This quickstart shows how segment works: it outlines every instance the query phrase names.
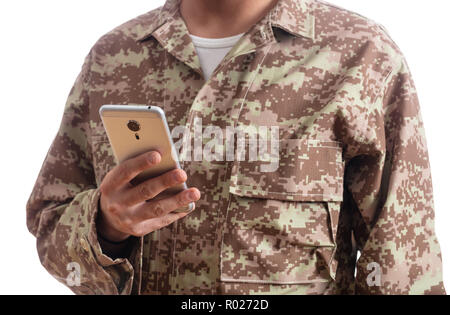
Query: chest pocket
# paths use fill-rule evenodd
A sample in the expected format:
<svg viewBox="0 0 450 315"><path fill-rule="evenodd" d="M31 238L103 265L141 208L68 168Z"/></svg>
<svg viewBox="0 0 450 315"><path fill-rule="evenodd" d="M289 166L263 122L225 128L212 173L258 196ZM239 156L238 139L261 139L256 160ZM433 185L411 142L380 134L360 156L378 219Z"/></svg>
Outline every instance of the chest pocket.
<svg viewBox="0 0 450 315"><path fill-rule="evenodd" d="M227 282L265 283L272 284L302 284L316 282L328 282L335 277L336 265L333 259L336 247L335 239L340 208L343 197L343 179L344 167L342 159L342 149L339 143L335 142L304 139L281 140L278 168L272 172L261 172L261 166L265 162L234 162L229 186L230 196L222 239L220 262L221 280Z"/></svg>

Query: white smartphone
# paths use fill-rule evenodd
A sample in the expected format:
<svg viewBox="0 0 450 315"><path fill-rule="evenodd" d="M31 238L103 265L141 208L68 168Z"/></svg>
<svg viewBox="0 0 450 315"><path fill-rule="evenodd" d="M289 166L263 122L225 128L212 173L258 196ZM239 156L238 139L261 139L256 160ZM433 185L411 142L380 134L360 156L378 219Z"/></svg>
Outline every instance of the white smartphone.
<svg viewBox="0 0 450 315"><path fill-rule="evenodd" d="M180 167L178 156L171 135L164 112L161 108L154 106L118 105L103 105L100 109L100 115L115 156L119 163L149 151L156 150L161 154L161 162L157 165L141 173L131 181L131 184L136 185L151 178L159 176L169 171ZM160 198L176 194L187 189L186 183L170 188L157 197ZM178 209L173 212L191 212L195 206L191 202L188 206Z"/></svg>

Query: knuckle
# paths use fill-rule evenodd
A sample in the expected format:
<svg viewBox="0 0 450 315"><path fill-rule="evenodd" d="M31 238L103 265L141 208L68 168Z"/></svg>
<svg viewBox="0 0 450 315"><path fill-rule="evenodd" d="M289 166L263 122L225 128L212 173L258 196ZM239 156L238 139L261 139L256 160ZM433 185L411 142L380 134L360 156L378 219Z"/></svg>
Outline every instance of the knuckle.
<svg viewBox="0 0 450 315"><path fill-rule="evenodd" d="M164 209L162 207L160 202L158 202L154 207L153 205L152 214L153 212L153 217L158 218L164 215Z"/></svg>
<svg viewBox="0 0 450 315"><path fill-rule="evenodd" d="M165 213L163 206L162 208L161 202L158 201L157 203L156 201L153 207L153 213L154 217L160 217L164 215Z"/></svg>
<svg viewBox="0 0 450 315"><path fill-rule="evenodd" d="M152 198L153 196L153 189L148 185L142 184L139 188L139 193L141 197L146 198Z"/></svg>

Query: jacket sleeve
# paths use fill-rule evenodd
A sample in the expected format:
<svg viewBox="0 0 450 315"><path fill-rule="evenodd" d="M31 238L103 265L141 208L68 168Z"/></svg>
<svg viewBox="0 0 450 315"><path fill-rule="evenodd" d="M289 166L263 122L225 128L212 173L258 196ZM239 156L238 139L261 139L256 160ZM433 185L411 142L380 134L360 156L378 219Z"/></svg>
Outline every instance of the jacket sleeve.
<svg viewBox="0 0 450 315"><path fill-rule="evenodd" d="M369 109L367 134L361 137L359 151L349 162L346 168L345 186L356 209L355 215L360 217L362 224L354 224L353 231L358 249L361 255L356 264L356 275L355 288L356 294L445 294L442 277L442 268L440 248L434 230L434 208L431 173L424 128L414 83L406 61L401 53L397 53L392 71L384 80L384 84L381 88L379 102Z"/></svg>
<svg viewBox="0 0 450 315"><path fill-rule="evenodd" d="M85 60L81 72L77 78L68 98L59 130L48 152L26 206L27 214L27 225L30 232L36 237L38 254L42 264L52 276L69 287L75 294L131 294L134 273L133 267L128 259L112 259L103 254L97 239L95 220L97 215L100 192L96 184L92 163L92 156L89 138L89 95L88 91L89 71L91 63L92 50ZM140 251L137 240L133 245L133 255Z"/></svg>

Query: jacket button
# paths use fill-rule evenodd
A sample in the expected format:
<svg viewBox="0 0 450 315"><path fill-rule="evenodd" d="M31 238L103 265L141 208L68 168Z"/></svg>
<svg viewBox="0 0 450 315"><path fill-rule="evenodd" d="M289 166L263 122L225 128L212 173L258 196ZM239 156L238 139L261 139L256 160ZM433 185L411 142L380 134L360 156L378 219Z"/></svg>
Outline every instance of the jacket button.
<svg viewBox="0 0 450 315"><path fill-rule="evenodd" d="M89 246L88 242L83 238L82 237L80 242L83 249L87 252L89 252L90 247Z"/></svg>

